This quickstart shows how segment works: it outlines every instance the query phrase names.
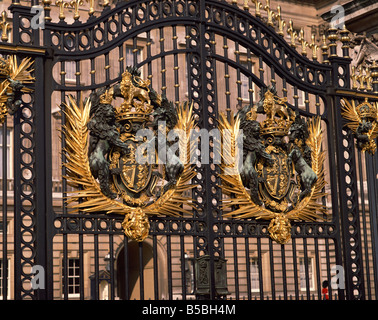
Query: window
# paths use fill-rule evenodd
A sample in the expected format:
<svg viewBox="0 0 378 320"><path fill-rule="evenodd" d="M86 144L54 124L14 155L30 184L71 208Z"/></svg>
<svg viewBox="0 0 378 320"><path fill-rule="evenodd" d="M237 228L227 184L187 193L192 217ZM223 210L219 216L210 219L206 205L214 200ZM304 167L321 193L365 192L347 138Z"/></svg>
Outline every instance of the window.
<svg viewBox="0 0 378 320"><path fill-rule="evenodd" d="M260 291L259 280L259 271L258 258L256 257L252 257L254 258L251 258L250 270L251 284L251 291L254 292L258 292Z"/></svg>
<svg viewBox="0 0 378 320"><path fill-rule="evenodd" d="M313 265L314 261L314 258L310 257L308 258L300 257L299 260L300 281L300 287L301 291L305 291L307 290L306 279L307 277L309 286L308 290L312 291L313 290L315 289L314 273L314 269ZM306 272L306 258L307 260L308 275Z"/></svg>
<svg viewBox="0 0 378 320"><path fill-rule="evenodd" d="M13 179L13 157L12 142L11 144L12 138L12 132L11 130L7 130L7 136L6 140L7 140L6 144L7 170L7 179ZM0 169L0 179L4 178L3 177L3 161L2 163L3 155L3 130L0 130L0 164L1 162Z"/></svg>
<svg viewBox="0 0 378 320"><path fill-rule="evenodd" d="M295 96L295 92L294 89L292 94L288 96L288 100L291 105L295 106L297 101L298 107L303 107L305 104L305 92L300 90L297 90L296 98L293 96Z"/></svg>
<svg viewBox="0 0 378 320"><path fill-rule="evenodd" d="M65 81L71 82L75 82L76 80L76 74L75 76L76 70L76 62L74 61L66 61L65 64L65 70L66 74L65 77Z"/></svg>
<svg viewBox="0 0 378 320"><path fill-rule="evenodd" d="M63 265L62 263L63 268L62 272L63 292L65 291L65 285L67 284L68 286L68 297L79 297L80 293L80 260L77 258L69 258L67 259L68 267L67 269L68 273L67 278L65 278L64 262ZM67 282L66 284L65 279Z"/></svg>
<svg viewBox="0 0 378 320"><path fill-rule="evenodd" d="M249 77L240 72L240 79L241 97L243 100L244 101L249 101L250 99L250 89L254 91L254 85L253 81L252 84L251 89L249 86ZM241 61L240 64L244 67L249 70L248 62L246 61ZM254 65L252 62L251 69L252 74L254 71ZM253 98L254 100L254 95Z"/></svg>
<svg viewBox="0 0 378 320"><path fill-rule="evenodd" d="M305 104L305 92L303 91L298 91L298 106L304 106Z"/></svg>
<svg viewBox="0 0 378 320"><path fill-rule="evenodd" d="M137 63L139 63L141 60L141 49L136 48L134 53L134 49L131 47L127 46L126 49L126 66L133 66L135 65L134 60L134 54L136 54Z"/></svg>

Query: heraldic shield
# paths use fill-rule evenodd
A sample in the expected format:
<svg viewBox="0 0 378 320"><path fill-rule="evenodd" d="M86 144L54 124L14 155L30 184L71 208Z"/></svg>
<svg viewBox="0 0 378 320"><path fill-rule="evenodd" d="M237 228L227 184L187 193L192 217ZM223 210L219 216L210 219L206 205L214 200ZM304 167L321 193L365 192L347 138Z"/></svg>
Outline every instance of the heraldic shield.
<svg viewBox="0 0 378 320"><path fill-rule="evenodd" d="M222 144L223 157L221 178L223 194L230 196L222 201L222 205L225 217L240 218L253 218L271 220L268 229L271 238L281 244L287 243L291 238L291 220L312 220L320 219L326 213L326 209L320 199L326 195L323 191L325 186L324 173L324 153L321 149L322 133L320 118L313 118L306 121L296 112L288 107L286 98L279 98L273 86L262 91L260 101L254 106L246 106L238 112L234 119L228 121L225 115L220 116L220 130L230 131L232 139L223 139ZM233 163L233 154L242 153L242 163ZM238 140L243 141L242 150L238 148ZM259 115L260 119L265 116L265 120L257 121Z"/></svg>
<svg viewBox="0 0 378 320"><path fill-rule="evenodd" d="M126 236L137 241L142 241L148 236L150 227L148 216L155 215L164 215L173 216L192 215L192 205L191 198L184 197L182 193L196 186L189 183L194 176L194 167L188 159L194 147L190 140L190 132L195 125L191 107L186 103L176 105L150 87L150 81L142 79L139 70L133 67L127 67L120 82L110 87L101 88L92 93L84 102L69 96L68 103L62 103L62 110L66 116L66 123L63 127L66 147L64 151L66 162L64 163L67 173L66 179L76 190L67 200L69 206L74 210L85 212L102 212L126 215L122 224ZM185 134L180 137L178 153L169 153L170 149L166 146L164 154L158 149L167 135L173 129ZM116 106L116 98L124 99L120 105ZM164 157L164 161L160 161L160 157Z"/></svg>

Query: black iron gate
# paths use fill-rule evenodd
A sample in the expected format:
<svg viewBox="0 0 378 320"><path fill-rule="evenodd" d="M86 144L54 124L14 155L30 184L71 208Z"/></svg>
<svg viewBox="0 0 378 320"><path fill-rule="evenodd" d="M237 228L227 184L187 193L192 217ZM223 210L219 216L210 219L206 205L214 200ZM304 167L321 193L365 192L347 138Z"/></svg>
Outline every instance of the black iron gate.
<svg viewBox="0 0 378 320"><path fill-rule="evenodd" d="M295 50L295 37L291 45L285 41L281 14L271 21L273 8L266 7L267 19L246 4L242 10L235 1L119 1L112 7L105 0L100 14L90 11L87 22L74 5L74 22L69 24L65 20L66 11L61 0L59 22L50 22L51 1L43 1L45 12L44 30L33 29L31 7L20 5L18 0L13 0L9 9L13 16L13 44L1 43L2 55L15 55L20 58L31 57L35 62L34 75L36 79L33 93L23 95L23 102L12 122L3 123L2 229L1 286L3 299L189 299L193 298L272 299L323 299L323 282L328 281L329 299L376 299L377 267L377 172L378 156L362 152L355 147L355 140L341 113L341 99L377 101L378 83L377 69L372 69L372 91L350 89L350 63L347 36L343 37L342 57L337 55L337 29L331 29L319 55L313 42L312 61ZM191 217L152 217L149 237L143 243L132 242L123 235L121 224L123 217L118 215L70 213L64 199L72 191L65 181L64 152L60 160L60 151L65 148L65 137L58 138L58 129L67 120L57 107L70 93L82 101L92 90L118 82L127 65L136 65L154 89L166 94L172 102L190 100L193 104L198 128L210 130L217 127L220 112L225 112L229 118L244 105L256 103L261 89L274 84L280 96L288 98L289 105L303 117L321 116L324 138L322 146L327 155L325 165L327 186L322 201L330 213L315 222L293 222L292 241L283 246L269 239L267 222L252 219L240 220L224 218L218 165L197 162L192 197L196 207ZM41 265L45 273L44 288L32 288L32 266ZM345 287L331 287L331 279L338 274L345 275ZM7 152L13 154L13 176L4 177L4 173L9 171ZM12 128L13 148L8 148L8 128ZM218 277L223 269L226 279ZM294 30L291 22L287 34ZM31 5L38 5L39 1L33 0ZM210 137L210 155L213 144Z"/></svg>

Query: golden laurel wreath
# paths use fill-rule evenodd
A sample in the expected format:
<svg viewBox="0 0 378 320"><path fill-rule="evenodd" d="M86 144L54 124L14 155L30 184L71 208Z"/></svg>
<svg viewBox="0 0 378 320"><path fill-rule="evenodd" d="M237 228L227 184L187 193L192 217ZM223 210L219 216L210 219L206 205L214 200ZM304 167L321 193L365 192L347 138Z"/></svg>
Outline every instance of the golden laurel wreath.
<svg viewBox="0 0 378 320"><path fill-rule="evenodd" d="M314 221L322 217L320 216L326 213L326 207L318 201L326 194L322 191L325 186L324 171L325 152L321 150L322 133L320 117L313 118L308 121L308 127L309 137L306 143L311 149L312 169L316 174L318 178L313 186L309 195L304 198L290 211L284 210L280 212L274 212L263 206L259 206L253 202L249 193L243 183L239 173L240 169L237 160L235 163L236 143L241 132L240 127L240 119L237 117L228 121L225 115L221 114L219 125L220 129L230 132L231 139L226 139L222 140L223 160L221 165L222 173L220 176L222 183L221 187L224 194L230 197L222 200L222 209L227 212L222 216L242 219L253 218L267 220L271 220L268 230L272 239L279 243L284 244L288 242L291 238L291 226L290 221L299 220Z"/></svg>
<svg viewBox="0 0 378 320"><path fill-rule="evenodd" d="M88 156L89 131L87 127L90 117L91 102L88 98L86 102L77 103L75 97L69 96L67 104L63 104L62 110L66 117L66 123L61 127L65 137L65 147L63 151L67 161L62 164L66 169L65 178L69 184L77 189L67 197L67 205L73 210L89 213L100 212L113 213L126 215L122 224L125 234L133 240L142 241L148 236L150 225L147 216L158 215L163 215L179 217L183 214L193 215L190 210L185 209L184 205L192 207L191 198L183 196L184 192L196 186L188 183L195 176L194 167L190 162L190 155L195 145L190 139L190 133L195 125L192 107L185 103L176 107L178 118L178 122L174 129L182 130L186 134L185 138L179 140L181 150L187 150L184 165L184 169L174 186L170 188L155 201L136 207L109 198L102 193L98 182L91 173Z"/></svg>

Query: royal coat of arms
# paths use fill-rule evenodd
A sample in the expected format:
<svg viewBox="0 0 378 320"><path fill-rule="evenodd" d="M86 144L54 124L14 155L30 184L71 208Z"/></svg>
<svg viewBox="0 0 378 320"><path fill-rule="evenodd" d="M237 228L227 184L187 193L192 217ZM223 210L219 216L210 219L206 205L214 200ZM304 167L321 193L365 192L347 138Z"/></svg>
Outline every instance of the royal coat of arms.
<svg viewBox="0 0 378 320"><path fill-rule="evenodd" d="M233 120L228 121L225 115L220 116L220 129L230 131L232 139L223 139L222 144L223 157L221 178L223 193L231 197L224 199L222 205L225 212L224 217L243 218L251 218L271 220L268 230L272 239L281 244L287 243L291 238L291 220L315 220L326 213L326 208L319 200L326 194L322 191L325 185L324 176L324 153L321 149L322 134L320 118L318 117L305 121L299 114L288 107L286 98L278 97L274 86L262 91L260 101L254 106L247 106L240 110ZM232 160L237 152L242 152L242 160L239 165ZM241 150L237 149L239 137L243 141ZM259 114L266 119L257 122Z"/></svg>
<svg viewBox="0 0 378 320"><path fill-rule="evenodd" d="M127 67L120 82L111 87L104 87L95 91L83 102L77 102L71 95L67 104L62 103L62 109L66 116L66 123L63 127L66 147L64 151L66 161L67 181L78 190L68 197L68 203L71 208L85 212L100 212L124 214L123 228L126 235L133 240L142 241L148 236L150 227L148 216L153 215L179 216L183 214L191 214L191 199L182 194L195 186L189 183L195 174L193 166L188 159L193 145L189 138L194 125L192 110L187 103L176 105L150 87L150 81L142 79L138 70L132 67ZM167 138L172 129L185 134L176 141L179 145L174 153L170 147L173 142ZM115 106L115 100L118 97L124 100L119 106Z"/></svg>
<svg viewBox="0 0 378 320"><path fill-rule="evenodd" d="M378 135L378 103L369 103L368 98L365 98L365 101L357 105L354 99L350 102L346 99L341 100L342 106L341 112L343 117L348 121L347 126L351 129L355 136L357 140L357 147L363 152L367 151L369 153L373 155L376 151L377 147L375 140L377 139Z"/></svg>

